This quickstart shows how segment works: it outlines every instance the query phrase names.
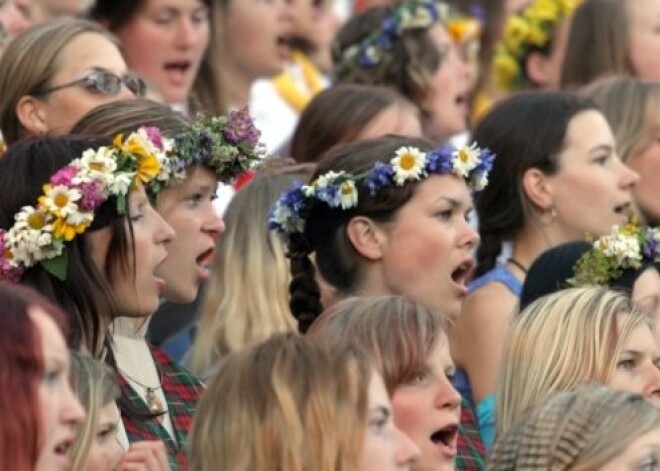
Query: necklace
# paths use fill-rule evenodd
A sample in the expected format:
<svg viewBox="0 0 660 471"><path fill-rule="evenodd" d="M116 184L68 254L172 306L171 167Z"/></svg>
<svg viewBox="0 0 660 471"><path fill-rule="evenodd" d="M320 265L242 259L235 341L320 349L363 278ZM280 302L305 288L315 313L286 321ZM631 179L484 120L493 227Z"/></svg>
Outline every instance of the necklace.
<svg viewBox="0 0 660 471"><path fill-rule="evenodd" d="M158 386L152 387L144 384L117 367L117 370L127 379L145 389L146 402L150 414L160 416L167 412L160 399L155 392L163 388L162 375L159 365L155 363L155 364L159 380Z"/></svg>
<svg viewBox="0 0 660 471"><path fill-rule="evenodd" d="M527 274L528 270L528 268L526 267L521 263L517 260L512 257L508 258L507 262L510 263L514 266L521 270L523 273Z"/></svg>

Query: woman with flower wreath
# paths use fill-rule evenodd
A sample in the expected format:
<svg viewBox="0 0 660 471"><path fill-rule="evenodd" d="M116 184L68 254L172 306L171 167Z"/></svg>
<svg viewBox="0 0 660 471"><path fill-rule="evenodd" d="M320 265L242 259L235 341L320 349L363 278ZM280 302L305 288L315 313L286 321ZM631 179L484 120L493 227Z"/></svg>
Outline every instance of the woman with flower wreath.
<svg viewBox="0 0 660 471"><path fill-rule="evenodd" d="M288 245L292 276L290 288L292 314L298 319L300 331L304 333L323 309L311 254L321 275L336 291L337 300L350 296L403 295L430 308L436 315L453 318L459 314L473 264L471 253L478 241L478 236L468 223L467 218L472 208L471 190L477 191L485 187L494 156L474 145L458 149L445 145L436 149L425 139L389 136L340 146L330 151L319 164L309 184L295 185L282 195L271 214L271 227L284 235ZM465 407L459 432L457 467L461 469L483 469L483 450L470 409Z"/></svg>
<svg viewBox="0 0 660 471"><path fill-rule="evenodd" d="M34 286L66 309L71 316L74 333L70 340L71 347L85 347L96 356L104 356L111 364L122 355L124 345L112 343L110 323L120 318L145 319L156 310L165 281L156 272L167 256L166 245L174 236L172 229L152 207L148 195L158 191L160 186L183 177L181 164L171 156L173 142L163 137L156 128L141 128L125 137L118 135L110 144L108 140L67 137L21 141L9 150L0 163L0 188L12 195L0 203L0 228L4 247L0 267L3 277ZM164 441L172 468L186 467L185 445L196 402L202 390L200 383L158 350L137 351L140 371L117 368L120 386L131 393L119 402L124 418L119 437L126 446L130 440L158 439Z"/></svg>
<svg viewBox="0 0 660 471"><path fill-rule="evenodd" d="M470 85L469 68L448 30L449 12L446 4L432 0L407 0L395 6L373 8L348 20L337 34L333 54L337 82L391 87L414 103L420 111L424 136L435 144L443 143L453 136L466 131Z"/></svg>

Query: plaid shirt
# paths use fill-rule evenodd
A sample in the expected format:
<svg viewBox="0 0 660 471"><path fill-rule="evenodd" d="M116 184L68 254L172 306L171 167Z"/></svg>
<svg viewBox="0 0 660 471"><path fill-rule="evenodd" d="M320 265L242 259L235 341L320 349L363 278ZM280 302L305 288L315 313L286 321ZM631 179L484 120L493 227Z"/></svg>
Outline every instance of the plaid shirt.
<svg viewBox="0 0 660 471"><path fill-rule="evenodd" d="M455 465L455 470L486 470L485 449L479 434L477 420L470 404L466 399L462 399L461 408L461 416L457 444L457 455Z"/></svg>
<svg viewBox="0 0 660 471"><path fill-rule="evenodd" d="M187 449L187 438L197 406L197 402L203 390L202 384L187 371L173 362L162 350L151 347L152 355L162 374L162 389L167 401L170 417L175 434L175 441L160 423L157 418L148 418L149 411L145 402L126 380L118 372L118 381L121 391L122 400L120 404L125 401L129 402L133 412L127 411L125 407L121 407L121 416L130 442L149 440L161 440L165 443L171 468L175 470L188 470ZM135 417L135 413L144 414L145 418Z"/></svg>

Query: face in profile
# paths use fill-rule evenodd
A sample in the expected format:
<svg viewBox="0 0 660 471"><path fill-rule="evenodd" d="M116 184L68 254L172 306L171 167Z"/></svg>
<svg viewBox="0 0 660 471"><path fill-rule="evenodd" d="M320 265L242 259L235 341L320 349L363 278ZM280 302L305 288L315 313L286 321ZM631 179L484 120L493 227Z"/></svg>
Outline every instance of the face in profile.
<svg viewBox="0 0 660 471"><path fill-rule="evenodd" d="M111 402L102 406L99 410L99 418L95 435L92 442L85 468L86 471L104 471L116 469L123 454L117 438L118 425L120 418L119 410L115 402Z"/></svg>
<svg viewBox="0 0 660 471"><path fill-rule="evenodd" d="M602 114L594 109L577 113L569 122L564 142L564 150L560 155L558 172L547 179L561 239L552 242L557 243L583 239L588 235L596 237L609 233L613 225L623 225L630 219L633 199L632 190L640 177L622 163L616 152L616 145L610 128Z"/></svg>
<svg viewBox="0 0 660 471"><path fill-rule="evenodd" d="M625 451L600 467L601 471L647 470L657 470L660 466L660 428L650 431L634 440L625 450Z"/></svg>
<svg viewBox="0 0 660 471"><path fill-rule="evenodd" d="M181 303L190 303L195 299L201 283L209 277L207 266L211 260L218 237L224 230L224 223L217 214L213 204L216 194L217 180L214 174L206 168L198 167L193 170L182 184L164 189L160 194L156 206L157 211L172 228L177 235L168 246L168 256L155 272L166 282L162 294L170 301Z"/></svg>
<svg viewBox="0 0 660 471"><path fill-rule="evenodd" d="M74 394L69 380L70 376L70 357L63 335L51 317L39 307L30 307L29 314L40 339L44 365L44 370L38 384L38 406L40 413L39 451L35 471L70 471L72 462L69 456L69 452L75 438L76 429L83 421L85 414L83 409Z"/></svg>
<svg viewBox="0 0 660 471"><path fill-rule="evenodd" d="M376 470L383 471L402 469L409 470L419 456L419 448L395 426L391 404L382 377L375 370L371 378L369 388L366 436L363 454L361 471L368 471Z"/></svg>
<svg viewBox="0 0 660 471"><path fill-rule="evenodd" d="M450 356L447 336L441 335L419 371L406 383L396 386L392 400L396 425L421 448L421 456L415 468L427 470L453 470L457 447L458 426L460 419L460 396L452 384L455 367Z"/></svg>
<svg viewBox="0 0 660 471"><path fill-rule="evenodd" d="M637 205L650 225L660 225L660 194L657 190L660 186L660 99L654 98L648 105L647 135L645 141L639 150L630 154L625 163L642 177L635 187L634 194Z"/></svg>
<svg viewBox="0 0 660 471"><path fill-rule="evenodd" d="M111 281L111 289L121 313L127 317L145 317L155 312L159 304L159 293L164 290L165 280L156 275L157 270L167 257L167 245L174 237L174 232L150 204L143 187L139 188L131 192L128 199L128 217L131 221L133 236L133 243L127 251L129 273L113 273ZM89 241L93 258L101 272L106 272L106 263L110 244L111 230L107 227L89 233ZM130 241L128 226L126 224L126 233Z"/></svg>
<svg viewBox="0 0 660 471"><path fill-rule="evenodd" d="M448 175L432 175L417 184L412 198L397 211L393 221L380 225L384 237L380 259L382 275L385 285L382 289L389 294L406 296L434 310L437 314L452 318L459 314L462 302L467 293L466 285L474 264L472 252L480 237L468 223L468 217L473 207L470 192L464 179Z"/></svg>

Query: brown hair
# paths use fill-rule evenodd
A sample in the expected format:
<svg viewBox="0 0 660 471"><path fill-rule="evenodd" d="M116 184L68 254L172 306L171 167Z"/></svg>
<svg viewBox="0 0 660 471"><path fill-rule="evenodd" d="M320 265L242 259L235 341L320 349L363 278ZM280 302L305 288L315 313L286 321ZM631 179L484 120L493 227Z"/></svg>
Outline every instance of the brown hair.
<svg viewBox="0 0 660 471"><path fill-rule="evenodd" d="M0 129L7 144L11 144L25 137L26 133L16 113L19 100L25 95L37 95L43 90L47 89L60 66L59 59L62 51L68 43L81 34L90 33L101 35L118 45L115 37L99 25L88 21L68 19L44 24L30 28L14 38L6 48L0 58L0 91Z"/></svg>
<svg viewBox="0 0 660 471"><path fill-rule="evenodd" d="M340 84L323 91L314 97L302 113L292 139L291 155L297 162L318 162L326 151L338 144L354 141L361 132L378 114L391 107L408 108L417 112L413 104L393 90L383 87L348 84Z"/></svg>

